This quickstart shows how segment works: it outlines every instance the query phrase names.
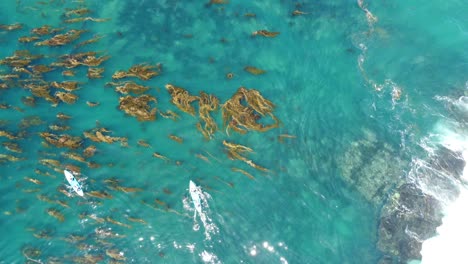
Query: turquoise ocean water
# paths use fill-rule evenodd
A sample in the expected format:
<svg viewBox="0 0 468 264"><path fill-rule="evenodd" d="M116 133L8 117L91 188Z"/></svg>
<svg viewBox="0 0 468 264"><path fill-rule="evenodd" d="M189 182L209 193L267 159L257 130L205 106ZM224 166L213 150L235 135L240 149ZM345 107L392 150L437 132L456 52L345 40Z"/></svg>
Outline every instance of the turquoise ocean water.
<svg viewBox="0 0 468 264"><path fill-rule="evenodd" d="M69 80L80 81L77 103L53 106L42 98L36 98L36 107L26 106L21 99L32 93L19 85L0 90L1 118L0 129L19 136L18 140L0 136L0 142L16 142L24 152L14 153L1 146L0 153L22 158L16 162L7 161L3 156L0 165L1 215L0 263L109 263L112 259L106 252L117 251L123 263L378 263L386 253L378 247L381 210L401 183L412 182L411 173L415 159L423 159L430 154L421 144L434 134L435 124L449 120L458 120L461 133L466 116L458 117L444 98L456 99L466 94L468 67L468 5L463 1L384 1L368 3L359 1L231 1L226 4L209 4L205 1L111 1L1 1L0 6L0 24L23 23L22 30L0 31L0 58L11 56L18 49L46 55L32 64L51 64L61 55L89 51L111 56L100 66L106 69L101 79L87 79L85 66L77 67L75 77L64 77L60 67L42 77L48 82ZM216 95L224 103L239 87L254 88L276 105L274 113L281 121L281 126L263 133L251 131L244 135L224 131L220 112L213 114L220 129L208 142L196 128L197 118L178 110L170 101L170 96L164 87L168 83L179 86L196 95L201 91ZM120 95L105 84L112 81L112 73L141 63L162 64L162 74L148 81L134 80L151 88L146 93L157 97L157 109L177 112L181 117L177 122L160 116L155 121L140 122L118 109ZM128 145L96 143L84 138L83 146L96 145L97 153L87 160L102 165L95 169L63 156L69 149L46 146L38 133L50 131L51 124L69 125L72 129L60 133L83 137L83 132L100 126L112 131L112 136L128 137ZM79 39L64 47L38 47L31 43L19 43L18 38L43 25L88 30ZM85 193L105 190L113 198L67 197L56 190L66 182L61 171L67 163L81 168ZM230 160L223 145L223 140L245 145L255 150L248 157L269 171L259 171L238 160ZM105 22L64 23L66 11L83 7L90 8L92 18L110 18ZM193 218L194 211L188 188L190 179L204 191L203 218ZM140 188L139 192L127 193L110 189L105 179L116 178L122 186ZM281 33L273 38L252 37L252 32L263 29ZM57 159L61 164L56 171L41 164L41 159ZM246 65L266 70L265 74L253 75L243 70ZM75 48L76 43L102 35L97 43ZM62 223L47 213L52 207L66 218ZM35 117L42 121L26 128L23 121ZM59 111L73 117L67 121L56 119ZM185 139L181 145L167 137L172 134ZM152 157L154 151L168 157L168 162ZM231 168L242 168L255 178L251 179ZM1 65L0 74L11 74L11 67ZM146 140L152 147L138 146L138 140ZM35 173L37 169L51 173L48 177ZM35 237L41 232L51 233L49 238ZM39 179L42 184L34 184L24 177ZM129 221L128 217L143 219L145 223ZM101 232L109 232L119 237L105 237ZM101 103L93 109L86 101ZM38 199L39 195L48 196L49 202ZM294 136L277 140L282 133ZM292 16L294 9L306 14ZM116 225L112 219L130 226ZM56 202L65 201L69 208Z"/></svg>

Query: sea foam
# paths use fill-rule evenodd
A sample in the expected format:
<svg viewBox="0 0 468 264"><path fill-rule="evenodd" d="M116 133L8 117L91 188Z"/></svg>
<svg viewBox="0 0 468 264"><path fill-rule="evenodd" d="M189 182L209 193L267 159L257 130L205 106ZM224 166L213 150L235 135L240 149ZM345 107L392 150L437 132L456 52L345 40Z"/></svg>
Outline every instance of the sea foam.
<svg viewBox="0 0 468 264"><path fill-rule="evenodd" d="M437 235L423 242L421 253L422 257L421 264L432 264L449 263L453 264L462 263L467 263L468 257L468 250L466 250L466 244L468 236L468 190L465 185L461 182L459 195L457 199L445 207L443 221L442 225L437 228ZM458 130L450 126L441 126L438 130L440 136L440 143L453 151L461 152L465 163L468 163L468 139L463 131ZM462 111L468 110L468 104L463 96L459 101L451 102ZM468 166L465 165L461 179L462 182L468 182Z"/></svg>

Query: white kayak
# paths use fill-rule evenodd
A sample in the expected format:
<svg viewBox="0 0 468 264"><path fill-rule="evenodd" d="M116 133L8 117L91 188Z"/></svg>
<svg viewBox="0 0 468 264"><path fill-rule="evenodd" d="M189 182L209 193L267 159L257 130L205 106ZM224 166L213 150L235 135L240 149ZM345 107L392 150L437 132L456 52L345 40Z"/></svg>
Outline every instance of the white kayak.
<svg viewBox="0 0 468 264"><path fill-rule="evenodd" d="M67 170L64 170L64 175L68 182L76 193L81 196L84 196L84 192L83 192L81 184L77 181L71 172Z"/></svg>
<svg viewBox="0 0 468 264"><path fill-rule="evenodd" d="M197 211L200 216L204 215L203 214L202 211L201 202L201 198L202 194L200 188L201 187L196 186L194 182L190 180L189 185L189 189L190 193L195 209L195 218Z"/></svg>

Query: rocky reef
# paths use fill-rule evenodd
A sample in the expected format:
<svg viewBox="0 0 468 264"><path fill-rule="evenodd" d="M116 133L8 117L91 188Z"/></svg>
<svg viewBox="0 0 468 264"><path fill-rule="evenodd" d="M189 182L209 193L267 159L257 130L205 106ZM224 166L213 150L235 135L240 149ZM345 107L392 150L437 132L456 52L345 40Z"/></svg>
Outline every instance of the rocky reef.
<svg viewBox="0 0 468 264"><path fill-rule="evenodd" d="M400 159L396 153L389 144L385 143L379 142L373 133L367 131L365 139L352 142L343 156L338 159L341 175L346 182L360 193L368 201L375 206L380 206L385 200L391 189L399 185L403 173L403 169L406 163Z"/></svg>
<svg viewBox="0 0 468 264"><path fill-rule="evenodd" d="M378 224L378 236L377 247L384 253L379 264L396 263L406 263L412 260L417 260L422 258L420 253L423 241L436 235L436 228L442 224L442 210L445 203L454 200L458 195L458 185L465 166L465 162L460 153L454 152L440 145L432 156L427 159L410 164L388 144L377 139L376 135L369 131L365 131L363 139L351 142L342 156L337 161L343 179L372 205L380 209L380 218ZM404 173L408 168L411 173Z"/></svg>
<svg viewBox="0 0 468 264"><path fill-rule="evenodd" d="M381 211L380 222L378 230L378 248L386 255L380 263L407 263L408 260L421 258L420 253L423 241L435 235L435 230L442 222L442 211L441 204L434 197L425 194L415 184L403 184L395 191L393 195L384 206Z"/></svg>
<svg viewBox="0 0 468 264"><path fill-rule="evenodd" d="M453 152L441 146L432 158L414 171L414 175L409 179L413 183L405 183L398 187L382 208L378 232L378 248L384 253L384 257L381 259L380 264L392 263L406 263L411 260L421 259L421 253L422 243L427 239L436 235L436 228L442 224L442 212L444 203L455 199L458 195L458 190L457 183L462 174L465 163L460 153Z"/></svg>

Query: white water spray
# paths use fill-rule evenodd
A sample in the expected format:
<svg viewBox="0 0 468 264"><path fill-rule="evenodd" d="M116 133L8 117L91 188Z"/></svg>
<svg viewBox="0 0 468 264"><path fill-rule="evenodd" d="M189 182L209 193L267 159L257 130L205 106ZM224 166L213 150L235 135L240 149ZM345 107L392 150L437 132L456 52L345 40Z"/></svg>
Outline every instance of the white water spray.
<svg viewBox="0 0 468 264"><path fill-rule="evenodd" d="M211 240L211 235L216 234L220 231L214 223L210 216L211 213L208 201L212 197L206 192L202 191L201 187L193 185L195 189L190 190L191 194L191 201L189 201L187 197L183 202L184 204L184 208L188 211L194 211L194 225L193 227L194 231L198 231L200 227L197 216L197 213L201 221L205 231L205 240ZM192 209L192 203L195 206Z"/></svg>
<svg viewBox="0 0 468 264"><path fill-rule="evenodd" d="M453 202L447 205L444 210L444 216L442 225L438 227L436 236L424 241L421 252L422 258L421 264L432 264L449 263L457 264L468 263L468 250L466 250L466 244L468 236L468 189L463 184L459 184L460 192L458 198ZM465 131L454 131L456 127L442 127L438 129L441 135L440 143L447 148L453 151L462 153L465 164L468 164L468 137ZM461 111L468 112L468 105L466 97L461 97L459 100L450 102ZM468 182L468 166L465 165L461 181ZM446 97L437 99L449 100Z"/></svg>

